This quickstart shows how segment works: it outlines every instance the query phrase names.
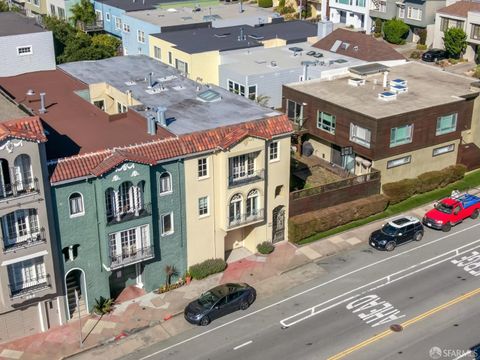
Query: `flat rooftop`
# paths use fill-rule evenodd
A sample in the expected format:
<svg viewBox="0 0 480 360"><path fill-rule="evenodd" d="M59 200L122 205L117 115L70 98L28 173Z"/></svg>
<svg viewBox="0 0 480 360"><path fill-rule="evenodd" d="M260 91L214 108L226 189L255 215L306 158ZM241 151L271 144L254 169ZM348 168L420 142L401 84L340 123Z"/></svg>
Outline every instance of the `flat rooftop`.
<svg viewBox="0 0 480 360"><path fill-rule="evenodd" d="M443 71L436 67L415 62L409 62L404 64L391 67L388 76L388 80L402 79L407 82L408 92L398 94L396 100L386 101L378 98L378 94L384 91L382 84L384 75L380 74L367 77L367 83L363 86L354 87L348 84L348 77L332 80L314 80L288 85L289 87L323 100L368 116L379 119L448 103L463 101L460 97L478 94L480 90L471 90L470 85L473 79ZM352 75L353 78L359 75Z"/></svg>
<svg viewBox="0 0 480 360"><path fill-rule="evenodd" d="M214 22L218 20L234 20L245 24L249 23L252 17L267 18L276 14L271 10L260 8L258 6L249 4L243 4L243 12L239 13L239 4L221 4L214 6L203 6L199 3L198 11L193 11L193 7L176 7L171 9L161 8L150 10L129 12L127 16L137 19L162 27L175 26L186 24L200 23L205 22ZM257 25L260 21L256 19ZM248 22L242 22L243 19Z"/></svg>
<svg viewBox="0 0 480 360"><path fill-rule="evenodd" d="M43 28L37 25L35 19L27 17L15 12L0 12L0 36L7 36L25 34L41 32L45 31Z"/></svg>
<svg viewBox="0 0 480 360"><path fill-rule="evenodd" d="M218 28L207 28L183 30L154 34L152 36L174 44L176 48L190 54L211 51L226 51L251 47L262 46L261 41L278 38L284 40L288 43L293 43L304 42L310 37L317 36L317 25L310 22L302 21L286 21L288 22L271 23L258 26L242 25ZM239 40L242 27L245 35L245 40Z"/></svg>
<svg viewBox="0 0 480 360"><path fill-rule="evenodd" d="M5 97L0 93L0 122L19 118L23 118L30 115L19 109L14 103L13 103Z"/></svg>
<svg viewBox="0 0 480 360"><path fill-rule="evenodd" d="M178 135L230 125L263 118L277 113L254 102L219 87L201 85L183 76L174 68L143 55L117 57L96 61L85 61L63 64L59 66L62 70L86 84L92 84L105 82L123 92L131 91L132 97L144 106L133 107L137 113L144 117L155 115L154 108L161 106L166 108L167 126L168 131ZM210 89L210 95L218 95L216 101L209 102L199 99L199 94ZM152 79L154 84L153 91L148 88L148 76L149 72L153 73Z"/></svg>
<svg viewBox="0 0 480 360"><path fill-rule="evenodd" d="M222 68L227 68L235 73L247 76L252 75L274 73L285 70L303 68L302 62L307 61L317 63L313 67L308 68L317 71L323 71L359 65L364 63L364 61L313 48L309 43L305 42L281 47L252 49L225 55L222 56ZM322 55L322 57L315 57L306 53L313 53L317 56ZM292 48L299 48L303 51L293 51Z"/></svg>

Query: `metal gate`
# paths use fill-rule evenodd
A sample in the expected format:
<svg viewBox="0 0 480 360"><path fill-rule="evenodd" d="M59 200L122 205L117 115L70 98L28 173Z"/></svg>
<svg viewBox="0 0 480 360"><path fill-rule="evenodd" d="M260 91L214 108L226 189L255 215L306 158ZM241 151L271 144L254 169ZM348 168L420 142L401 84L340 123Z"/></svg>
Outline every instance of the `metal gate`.
<svg viewBox="0 0 480 360"><path fill-rule="evenodd" d="M285 239L285 210L283 206L277 206L273 211L273 227L272 242L275 243L282 241Z"/></svg>

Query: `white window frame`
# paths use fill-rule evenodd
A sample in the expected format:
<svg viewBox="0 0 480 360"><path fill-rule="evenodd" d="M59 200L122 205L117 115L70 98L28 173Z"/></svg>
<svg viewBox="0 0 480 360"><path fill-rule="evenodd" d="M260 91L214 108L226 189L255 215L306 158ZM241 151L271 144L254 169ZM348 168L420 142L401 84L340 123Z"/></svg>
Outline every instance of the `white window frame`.
<svg viewBox="0 0 480 360"><path fill-rule="evenodd" d="M386 166L388 170L389 169L401 166L410 164L411 162L411 155L409 155L402 157L398 158L388 161Z"/></svg>
<svg viewBox="0 0 480 360"><path fill-rule="evenodd" d="M137 30L137 42L143 44L145 44L145 32L141 30ZM141 35L142 33L142 37Z"/></svg>
<svg viewBox="0 0 480 360"><path fill-rule="evenodd" d="M268 154L269 162L275 162L280 160L280 150L279 143L278 141L274 141L270 143L268 149Z"/></svg>
<svg viewBox="0 0 480 360"><path fill-rule="evenodd" d="M19 56L33 55L33 46L31 45L23 45L25 46L20 46L16 47L18 57ZM22 52L20 51L24 49L28 49L28 52Z"/></svg>
<svg viewBox="0 0 480 360"><path fill-rule="evenodd" d="M441 116L437 118L436 129L436 136L438 136L451 133L456 131L457 130L458 122L458 113L452 113L450 114ZM450 129L447 131L440 131L439 133L438 126L438 122L442 120L441 119L447 116L452 116L453 114L454 118L455 127Z"/></svg>
<svg viewBox="0 0 480 360"><path fill-rule="evenodd" d="M137 251L144 249L150 248L152 245L149 228L150 228L150 224L144 224L139 226L131 228L126 229L108 234L108 240L109 252L110 256L120 257L125 255L131 256L132 246ZM135 241L132 245L129 238L127 246L129 249L129 254L123 254L122 238L121 234L124 232L130 232L131 230L135 230ZM147 235L147 238L142 238L142 233L142 229L147 229L143 233Z"/></svg>
<svg viewBox="0 0 480 360"><path fill-rule="evenodd" d="M246 89L245 85L239 83L235 81L228 79L227 82L228 86L228 90L233 93L244 97L246 96Z"/></svg>
<svg viewBox="0 0 480 360"><path fill-rule="evenodd" d="M159 192L160 196L161 196L173 193L172 176L168 171L164 171L166 172L161 173L159 177ZM167 179L168 177L168 185L165 189L162 185L162 177L165 174L169 176L167 177L163 177L163 178Z"/></svg>
<svg viewBox="0 0 480 360"><path fill-rule="evenodd" d="M13 244L20 243L28 239L29 237L34 236L40 233L40 224L39 220L38 211L32 207L28 209L18 209L9 213L4 215L1 220L4 236L4 241L8 244ZM20 218L23 218L24 222L24 229L19 228ZM13 234L11 233L10 229L15 232ZM25 232L22 236L22 231ZM32 222L34 226L32 228ZM10 235L15 235L14 237Z"/></svg>
<svg viewBox="0 0 480 360"><path fill-rule="evenodd" d="M71 193L68 198L68 201L70 218L73 218L83 216L85 215L85 207L83 194L80 192L76 191L76 192ZM76 194L80 195L80 199L81 207L82 210L76 213L72 213L72 206L71 197Z"/></svg>
<svg viewBox="0 0 480 360"><path fill-rule="evenodd" d="M335 135L336 125L336 116L327 112L317 111L317 128L330 134ZM324 119L323 114L327 115L331 117L331 123L330 125L324 124ZM330 130L326 129L330 127Z"/></svg>
<svg viewBox="0 0 480 360"><path fill-rule="evenodd" d="M115 30L123 31L122 30L122 19L120 17L114 16L113 15L114 21L114 26Z"/></svg>
<svg viewBox="0 0 480 360"><path fill-rule="evenodd" d="M234 182L238 180L245 179L255 176L257 166L256 161L257 155L254 151L253 153L248 153L235 156L229 158L229 176Z"/></svg>
<svg viewBox="0 0 480 360"><path fill-rule="evenodd" d="M100 21L104 20L103 19L103 15L102 11L95 9L96 19Z"/></svg>
<svg viewBox="0 0 480 360"><path fill-rule="evenodd" d="M116 102L117 108L117 112L120 113L126 113L128 110L127 106L117 101Z"/></svg>
<svg viewBox="0 0 480 360"><path fill-rule="evenodd" d="M197 176L199 180L209 178L209 173L208 169L209 165L208 158L206 157L202 158L197 159Z"/></svg>
<svg viewBox="0 0 480 360"><path fill-rule="evenodd" d="M199 218L201 218L206 217L210 215L209 196L203 196L198 198L198 202L197 205ZM205 207L201 207L201 201L202 201L205 200ZM202 212L206 207L206 212L202 213Z"/></svg>
<svg viewBox="0 0 480 360"><path fill-rule="evenodd" d="M422 9L420 8L414 7L412 6L408 6L407 11L407 18L410 19L420 21L422 20Z"/></svg>
<svg viewBox="0 0 480 360"><path fill-rule="evenodd" d="M251 100L254 101L257 99L258 86L256 84L254 85L249 85L246 87L246 91L247 91L246 97ZM251 89L253 88L255 89L252 93Z"/></svg>
<svg viewBox="0 0 480 360"><path fill-rule="evenodd" d="M130 28L129 24L128 24L124 22L122 25L123 32L128 33L130 33Z"/></svg>
<svg viewBox="0 0 480 360"><path fill-rule="evenodd" d="M411 143L413 140L413 131L414 127L413 124L407 124L405 125L396 127L392 127L390 131L390 142L389 144L390 148L400 146L402 145ZM403 128L405 127L409 127L408 131L409 137L400 141L392 142L392 133L396 132L398 128L399 129Z"/></svg>
<svg viewBox="0 0 480 360"><path fill-rule="evenodd" d="M159 47L154 45L153 48L154 49L153 54L155 59L161 60L162 49ZM158 50L158 55L159 55L157 58L156 54Z"/></svg>
<svg viewBox="0 0 480 360"><path fill-rule="evenodd" d="M350 141L351 141L360 145L367 148L371 148L371 130L352 123L350 123L350 138L349 136ZM365 131L365 138L360 137L358 133L358 130Z"/></svg>
<svg viewBox="0 0 480 360"><path fill-rule="evenodd" d="M432 153L432 157L440 156L455 151L455 144L448 144L450 145L443 146L436 148L433 149Z"/></svg>
<svg viewBox="0 0 480 360"><path fill-rule="evenodd" d="M405 7L403 6L399 6L398 9L398 18L403 19L405 18Z"/></svg>
<svg viewBox="0 0 480 360"><path fill-rule="evenodd" d="M47 283L47 274L46 270L44 256L34 258L21 261L10 264L7 269L8 275L8 279L9 283L12 282L11 287L16 291L25 289L29 287L45 283ZM13 287L14 284L20 285L18 284L24 285L21 287ZM22 278L17 278L19 276ZM14 270L17 268L17 271Z"/></svg>
<svg viewBox="0 0 480 360"><path fill-rule="evenodd" d="M169 212L171 213L163 214L161 216L161 236L166 236L170 235L174 233L174 219L173 212ZM169 231L165 231L165 218L166 218L168 217L170 218L171 228Z"/></svg>
<svg viewBox="0 0 480 360"><path fill-rule="evenodd" d="M105 15L105 20L109 22L110 22L111 17L109 12L106 12Z"/></svg>

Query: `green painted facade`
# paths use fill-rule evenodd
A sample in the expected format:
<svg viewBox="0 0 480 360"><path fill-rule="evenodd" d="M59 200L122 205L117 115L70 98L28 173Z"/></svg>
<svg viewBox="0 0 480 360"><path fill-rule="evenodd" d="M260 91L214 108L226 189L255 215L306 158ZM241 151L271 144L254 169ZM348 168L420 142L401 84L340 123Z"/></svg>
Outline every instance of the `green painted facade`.
<svg viewBox="0 0 480 360"><path fill-rule="evenodd" d="M59 248L64 254L62 262L64 278L70 270L81 269L85 275L86 298L91 312L95 300L101 296L108 298L116 295L125 287L139 282L138 274L141 273L141 282L147 293L164 284L166 279L165 266L174 265L180 277L186 272L186 255L184 180L183 162L178 160L152 166L136 163L127 162L98 178L90 178L68 183L52 185L52 196L55 214ZM111 270L111 254L109 234L115 233L143 226L148 225L150 243L153 247L153 258ZM110 188L118 189L125 180L135 185L144 182L143 199L147 212L118 222L107 222L106 190ZM85 210L83 215L70 216L69 196L76 192L81 193ZM173 212L173 232L167 235L161 235L161 216ZM171 175L171 192L160 194L160 175L167 172ZM68 249L71 245L75 248L74 256L68 256ZM82 293L85 294L85 290L82 282Z"/></svg>

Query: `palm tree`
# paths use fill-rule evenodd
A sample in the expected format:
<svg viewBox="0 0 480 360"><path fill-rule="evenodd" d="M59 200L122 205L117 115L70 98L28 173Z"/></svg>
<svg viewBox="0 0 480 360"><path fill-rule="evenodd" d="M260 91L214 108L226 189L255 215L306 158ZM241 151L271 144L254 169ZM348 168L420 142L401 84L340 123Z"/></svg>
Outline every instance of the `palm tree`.
<svg viewBox="0 0 480 360"><path fill-rule="evenodd" d="M80 2L74 5L71 10L73 15L70 19L71 19L76 27L78 24L89 25L94 23L96 19L96 16L93 4L88 0L80 0Z"/></svg>

